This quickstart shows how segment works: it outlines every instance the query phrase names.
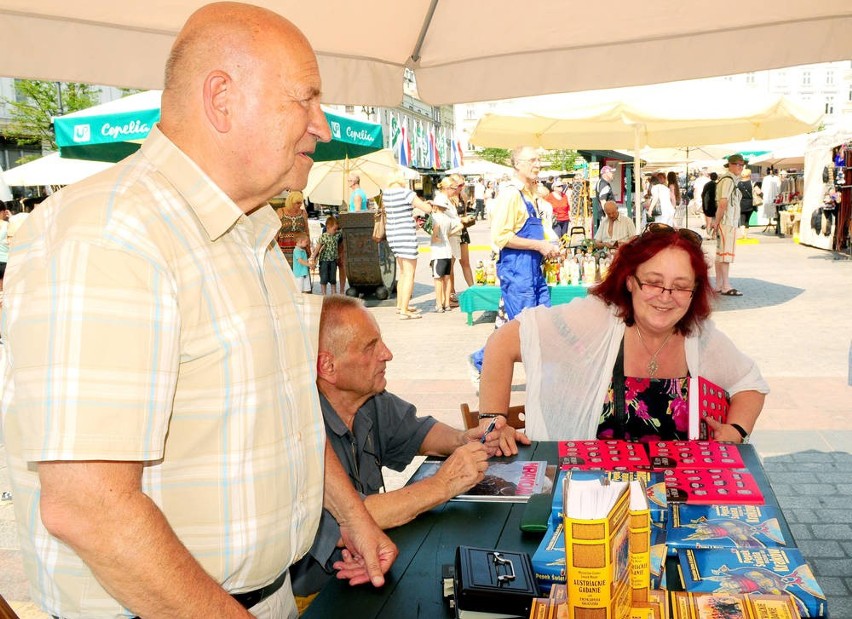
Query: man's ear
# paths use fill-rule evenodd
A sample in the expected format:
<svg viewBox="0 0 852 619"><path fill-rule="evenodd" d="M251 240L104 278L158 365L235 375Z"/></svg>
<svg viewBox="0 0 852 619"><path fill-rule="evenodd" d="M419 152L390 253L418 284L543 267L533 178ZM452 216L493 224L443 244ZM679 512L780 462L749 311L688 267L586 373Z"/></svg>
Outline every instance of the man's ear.
<svg viewBox="0 0 852 619"><path fill-rule="evenodd" d="M317 364L317 377L331 383L334 383L336 376L336 372L335 359L333 354L327 351L321 351L318 353Z"/></svg>
<svg viewBox="0 0 852 619"><path fill-rule="evenodd" d="M222 71L217 70L210 73L204 81L203 93L205 114L211 125L220 133L227 133L231 128L234 110L233 83L229 75Z"/></svg>

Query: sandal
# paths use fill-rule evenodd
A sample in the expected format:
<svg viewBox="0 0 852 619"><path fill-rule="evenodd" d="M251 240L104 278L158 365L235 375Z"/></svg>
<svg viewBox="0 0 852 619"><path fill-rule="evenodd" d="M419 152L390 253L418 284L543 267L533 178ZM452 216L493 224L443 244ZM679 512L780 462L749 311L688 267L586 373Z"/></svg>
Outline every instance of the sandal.
<svg viewBox="0 0 852 619"><path fill-rule="evenodd" d="M732 288L726 291L720 291L720 295L727 296L740 297L744 295L736 289Z"/></svg>
<svg viewBox="0 0 852 619"><path fill-rule="evenodd" d="M418 319L422 318L422 315L418 313L412 313L408 312L410 313L402 313L398 316L400 320L405 320Z"/></svg>

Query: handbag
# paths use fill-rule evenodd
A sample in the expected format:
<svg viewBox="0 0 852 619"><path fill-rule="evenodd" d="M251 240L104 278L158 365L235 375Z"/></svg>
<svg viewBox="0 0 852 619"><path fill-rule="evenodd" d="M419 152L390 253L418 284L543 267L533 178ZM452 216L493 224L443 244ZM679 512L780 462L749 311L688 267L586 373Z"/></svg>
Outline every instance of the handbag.
<svg viewBox="0 0 852 619"><path fill-rule="evenodd" d="M431 213L429 213L423 223L422 228L427 234L431 235L433 231L433 218Z"/></svg>
<svg viewBox="0 0 852 619"><path fill-rule="evenodd" d="M374 224L372 234L372 240L377 243L378 243L386 238L386 213L383 206L379 206L374 214Z"/></svg>
<svg viewBox="0 0 852 619"><path fill-rule="evenodd" d="M658 217L662 215L660 200L657 196L653 196L651 200L651 204L650 208L651 210L650 215L653 217Z"/></svg>

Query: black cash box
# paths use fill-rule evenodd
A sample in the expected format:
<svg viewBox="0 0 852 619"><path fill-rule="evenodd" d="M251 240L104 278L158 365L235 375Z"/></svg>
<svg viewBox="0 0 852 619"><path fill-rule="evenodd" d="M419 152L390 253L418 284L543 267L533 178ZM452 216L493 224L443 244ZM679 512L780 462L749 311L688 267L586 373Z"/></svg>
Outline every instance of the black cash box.
<svg viewBox="0 0 852 619"><path fill-rule="evenodd" d="M507 615L514 614L523 617L529 616L533 598L539 595L530 557L527 553L459 546L456 552L454 576L454 594L457 613L461 616L464 611L491 612Z"/></svg>

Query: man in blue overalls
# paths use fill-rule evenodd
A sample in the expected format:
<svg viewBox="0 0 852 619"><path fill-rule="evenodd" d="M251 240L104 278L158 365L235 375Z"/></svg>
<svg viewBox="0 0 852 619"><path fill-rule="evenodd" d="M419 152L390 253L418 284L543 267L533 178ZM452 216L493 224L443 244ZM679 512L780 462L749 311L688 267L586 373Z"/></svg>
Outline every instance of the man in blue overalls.
<svg viewBox="0 0 852 619"><path fill-rule="evenodd" d="M534 147L518 147L512 151L512 165L515 170L515 177L501 190L491 214L491 230L492 244L500 249L500 255L497 265L497 275L500 281L503 304L508 321L512 319L524 309L541 305L550 306L550 296L542 270L542 260L558 252L558 248L545 239L541 216L538 209L535 190L540 170L540 159ZM481 372L483 353L481 349L470 356L469 363L476 373Z"/></svg>

